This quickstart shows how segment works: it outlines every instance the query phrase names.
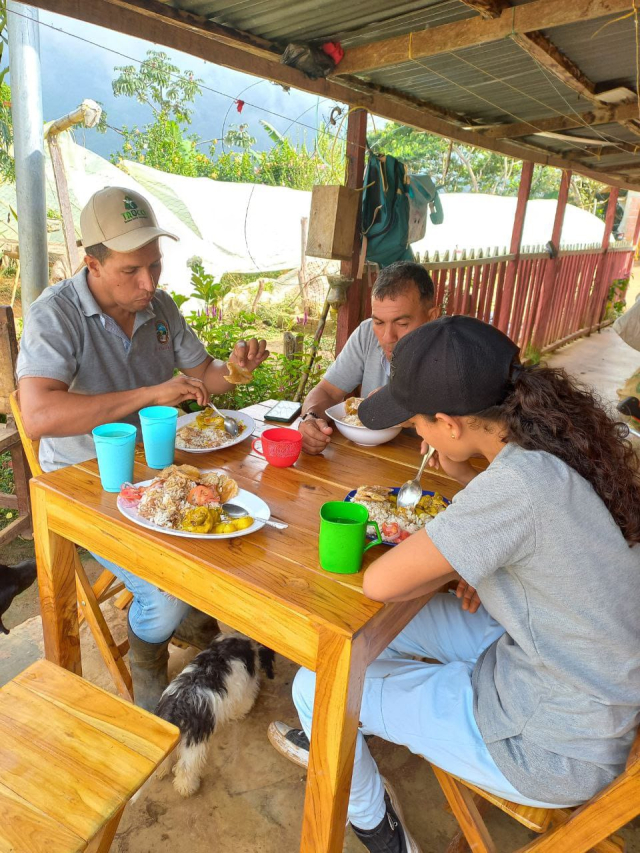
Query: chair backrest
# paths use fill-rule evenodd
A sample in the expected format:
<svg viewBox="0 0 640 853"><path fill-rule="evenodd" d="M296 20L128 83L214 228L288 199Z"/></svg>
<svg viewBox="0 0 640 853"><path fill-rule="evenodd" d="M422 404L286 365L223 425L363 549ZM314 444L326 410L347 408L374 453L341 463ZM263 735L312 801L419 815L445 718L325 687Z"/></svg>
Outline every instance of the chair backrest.
<svg viewBox="0 0 640 853"><path fill-rule="evenodd" d="M10 306L0 306L0 413L9 414L10 410L9 397L16 387L15 380L15 368L18 351L17 340L15 330L13 311Z"/></svg>
<svg viewBox="0 0 640 853"><path fill-rule="evenodd" d="M37 476L43 473L39 460L39 441L34 441L27 436L24 425L19 404L19 399L17 390L13 390L10 394L8 400L21 440L24 452L27 459L32 476Z"/></svg>

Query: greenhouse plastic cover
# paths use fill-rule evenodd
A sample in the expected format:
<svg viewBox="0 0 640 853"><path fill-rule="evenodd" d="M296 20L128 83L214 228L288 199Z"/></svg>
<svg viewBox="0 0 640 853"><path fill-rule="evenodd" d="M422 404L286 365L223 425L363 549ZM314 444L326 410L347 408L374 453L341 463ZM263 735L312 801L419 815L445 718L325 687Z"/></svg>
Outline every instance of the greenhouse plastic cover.
<svg viewBox="0 0 640 853"><path fill-rule="evenodd" d="M94 192L106 186L122 186L139 191L150 200L160 224L180 238L180 242L165 241L161 284L178 293L191 294L190 273L186 262L195 256L201 258L206 269L218 276L226 272L251 273L296 269L300 266L301 218L309 216L311 193L284 188L171 175L135 162L123 161L121 169L75 142L70 133L62 133L59 138L67 175L72 208L78 237L80 211ZM509 248L517 198L467 194L441 194L445 221L440 225L428 224L426 237L413 246L420 254L465 249ZM601 243L605 223L589 212L567 205L561 243ZM543 244L550 239L556 207L556 200L532 200L528 203L522 244ZM0 237L16 240L16 224L9 210L15 207L15 188L5 184L0 190L0 210L7 208L6 216L0 213ZM51 163L47 161L47 205L58 208ZM50 242L62 243L60 230L49 235Z"/></svg>

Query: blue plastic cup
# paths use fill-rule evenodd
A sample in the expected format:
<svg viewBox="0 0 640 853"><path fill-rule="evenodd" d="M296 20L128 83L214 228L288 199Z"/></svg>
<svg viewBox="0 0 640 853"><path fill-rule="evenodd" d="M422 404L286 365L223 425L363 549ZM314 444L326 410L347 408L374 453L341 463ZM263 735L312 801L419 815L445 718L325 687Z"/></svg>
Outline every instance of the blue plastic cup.
<svg viewBox="0 0 640 853"><path fill-rule="evenodd" d="M96 450L102 487L107 492L119 492L123 483L132 481L133 475L134 459L137 431L135 426L125 423L108 423L95 428L92 432Z"/></svg>
<svg viewBox="0 0 640 853"><path fill-rule="evenodd" d="M178 412L176 408L163 406L154 406L141 409L139 413L147 465L152 468L160 469L172 464L174 460Z"/></svg>

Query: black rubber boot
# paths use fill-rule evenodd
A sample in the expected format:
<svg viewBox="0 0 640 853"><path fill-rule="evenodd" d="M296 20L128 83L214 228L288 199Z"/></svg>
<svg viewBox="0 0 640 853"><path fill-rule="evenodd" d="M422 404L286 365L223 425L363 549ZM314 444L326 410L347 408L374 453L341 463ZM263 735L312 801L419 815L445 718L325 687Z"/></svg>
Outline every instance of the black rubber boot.
<svg viewBox="0 0 640 853"><path fill-rule="evenodd" d="M128 623L129 653L129 662L132 678L135 704L144 709L153 713L165 688L168 684L168 663L169 655L168 650L169 640L159 643L148 643L136 636Z"/></svg>
<svg viewBox="0 0 640 853"><path fill-rule="evenodd" d="M220 633L219 627L217 621L213 618L191 606L186 615L178 627L174 632L173 639L179 643L192 646L201 651L207 648L215 637Z"/></svg>

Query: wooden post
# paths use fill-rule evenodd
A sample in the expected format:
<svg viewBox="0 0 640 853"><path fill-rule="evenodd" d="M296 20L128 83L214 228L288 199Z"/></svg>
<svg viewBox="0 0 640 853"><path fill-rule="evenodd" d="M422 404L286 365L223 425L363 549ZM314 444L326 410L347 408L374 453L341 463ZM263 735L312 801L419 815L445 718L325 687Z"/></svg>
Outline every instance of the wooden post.
<svg viewBox="0 0 640 853"><path fill-rule="evenodd" d="M354 280L347 292L347 302L339 308L337 320L336 345L336 355L341 351L351 333L356 329L362 318L361 309L363 280L357 278L361 251L360 214L359 208L355 232L352 259L341 263L341 275ZM348 116L346 157L346 186L353 189L361 189L363 185L366 145L366 136L368 112L364 109L355 108Z"/></svg>
<svg viewBox="0 0 640 853"><path fill-rule="evenodd" d="M618 187L610 187L610 192L605 221L605 226L602 243L602 251L599 262L592 299L592 308L588 313L588 326L593 326L601 322L608 295L609 282L604 279L610 269L609 262L609 245L615 217L619 192Z"/></svg>
<svg viewBox="0 0 640 853"><path fill-rule="evenodd" d="M530 162L523 162L511 241L509 252L516 257L508 263L500 300L500 311L497 321L498 328L508 334L515 283L520 257L521 243L528 199L531 186L534 164Z"/></svg>
<svg viewBox="0 0 640 853"><path fill-rule="evenodd" d="M308 217L301 217L301 254L300 267L298 273L298 277L302 303L302 309L304 313L308 312L309 308L307 285L308 285L307 278L306 253L308 229Z"/></svg>
<svg viewBox="0 0 640 853"><path fill-rule="evenodd" d="M63 232L67 251L67 256L69 267L69 276L75 275L80 265L80 257L76 241L75 227L71 207L68 186L64 164L57 137L53 135L48 137L48 143L62 219Z"/></svg>
<svg viewBox="0 0 640 853"><path fill-rule="evenodd" d="M531 342L533 348L542 348L547 342L545 338L553 304L554 288L559 265L558 256L549 259L540 294L536 312L536 317ZM551 240L554 248L559 250L563 224L572 174L571 170L565 170L562 175ZM527 347L528 341L523 341L523 346Z"/></svg>

